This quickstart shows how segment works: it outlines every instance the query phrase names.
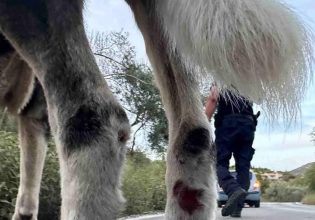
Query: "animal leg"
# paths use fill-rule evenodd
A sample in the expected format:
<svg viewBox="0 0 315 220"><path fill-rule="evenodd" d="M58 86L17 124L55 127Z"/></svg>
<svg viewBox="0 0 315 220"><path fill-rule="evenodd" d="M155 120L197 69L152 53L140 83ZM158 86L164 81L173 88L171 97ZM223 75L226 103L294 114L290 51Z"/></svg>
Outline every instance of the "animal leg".
<svg viewBox="0 0 315 220"><path fill-rule="evenodd" d="M20 183L19 190L17 198L13 220L37 220L38 209L39 203L39 197L40 185L46 152L47 142L47 124L45 121L37 119L21 116L19 116L19 128L20 150Z"/></svg>
<svg viewBox="0 0 315 220"><path fill-rule="evenodd" d="M1 48L0 57L0 104L8 109L10 113L18 118L19 126L20 156L20 184L19 191L16 202L15 212L13 218L14 220L27 219L33 220L37 219L40 185L46 150L48 128L47 111L45 99L41 88L38 81L34 82L35 80L32 71L25 61L16 53L10 43L0 33L0 44Z"/></svg>
<svg viewBox="0 0 315 220"><path fill-rule="evenodd" d="M144 37L148 55L155 71L157 81L165 108L169 124L169 145L168 149L166 181L167 189L167 196L166 219L171 220L190 220L194 219L203 220L215 219L216 200L215 155L215 150L212 141L209 124L204 113L198 90L198 84L196 78L183 66L179 57L175 54L169 53L169 46L162 32L157 18L152 10L154 7L154 1L127 1L133 10L137 23Z"/></svg>
<svg viewBox="0 0 315 220"><path fill-rule="evenodd" d="M120 173L125 153L125 147L129 134L129 123L125 113L110 91L99 70L89 46L84 29L82 16L83 0L66 1L60 0L49 0L45 1L39 0L26 1L18 0L6 0L0 2L0 30L18 52L28 63L33 69L43 88L47 102L50 126L56 142L60 162L62 199L61 220L68 220L107 220L115 219L123 201L120 191Z"/></svg>

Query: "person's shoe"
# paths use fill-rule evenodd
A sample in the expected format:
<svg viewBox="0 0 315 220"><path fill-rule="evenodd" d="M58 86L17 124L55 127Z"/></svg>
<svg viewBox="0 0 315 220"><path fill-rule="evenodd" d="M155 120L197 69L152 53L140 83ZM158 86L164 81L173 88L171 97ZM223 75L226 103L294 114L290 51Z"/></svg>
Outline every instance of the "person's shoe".
<svg viewBox="0 0 315 220"><path fill-rule="evenodd" d="M234 210L230 216L232 217L239 218L241 217L241 210L237 209L235 210Z"/></svg>
<svg viewBox="0 0 315 220"><path fill-rule="evenodd" d="M239 200L237 207L235 209L230 216L232 217L239 218L241 217L241 213L244 206L244 200Z"/></svg>
<svg viewBox="0 0 315 220"><path fill-rule="evenodd" d="M239 202L244 200L247 194L245 190L241 189L240 189L236 191L230 196L225 205L222 209L221 212L222 216L227 216L232 215L233 211L235 211L237 208L237 204L238 206Z"/></svg>

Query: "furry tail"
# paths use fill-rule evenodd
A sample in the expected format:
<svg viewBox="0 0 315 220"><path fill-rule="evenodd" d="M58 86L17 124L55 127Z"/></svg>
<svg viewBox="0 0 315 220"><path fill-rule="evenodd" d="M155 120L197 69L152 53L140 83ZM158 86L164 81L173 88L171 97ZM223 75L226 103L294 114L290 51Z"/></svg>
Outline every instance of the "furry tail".
<svg viewBox="0 0 315 220"><path fill-rule="evenodd" d="M186 66L193 72L202 72L210 74L221 86L234 87L242 94L259 103L272 116L281 115L288 119L296 116L299 111L300 104L309 81L310 83L313 58L312 51L312 33L293 10L276 0L170 0L158 0L155 5L166 35L170 42L172 50L180 54Z"/></svg>

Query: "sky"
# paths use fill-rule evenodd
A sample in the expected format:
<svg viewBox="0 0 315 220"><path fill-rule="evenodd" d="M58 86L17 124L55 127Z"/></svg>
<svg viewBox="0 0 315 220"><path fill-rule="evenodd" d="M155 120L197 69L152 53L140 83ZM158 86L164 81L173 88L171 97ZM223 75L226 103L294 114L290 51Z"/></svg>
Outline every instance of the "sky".
<svg viewBox="0 0 315 220"><path fill-rule="evenodd" d="M315 98L312 98L312 92L314 95L315 88L314 83L309 89L306 97L302 104L301 118L297 120L294 126L287 129L280 127L270 128L267 123L262 117L259 121L253 146L256 150L255 156L252 161L252 166L257 167L266 167L274 170L289 171L310 162L315 162L315 144L311 142L311 138L309 134L315 126ZM149 63L145 51L143 39L134 21L133 16L127 4L122 0L87 0L85 10L85 23L88 31L98 31L107 33L111 31L125 31L129 33L129 39L131 44L135 46L138 60L142 62ZM307 22L311 28L315 31L315 0L282 0L286 3L294 8Z"/></svg>

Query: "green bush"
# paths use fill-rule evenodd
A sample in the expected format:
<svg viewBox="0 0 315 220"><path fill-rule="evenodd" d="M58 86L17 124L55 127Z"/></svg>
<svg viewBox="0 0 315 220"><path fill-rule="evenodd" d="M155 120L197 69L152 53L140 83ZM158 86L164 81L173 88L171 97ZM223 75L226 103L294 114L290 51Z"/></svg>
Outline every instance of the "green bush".
<svg viewBox="0 0 315 220"><path fill-rule="evenodd" d="M2 131L17 132L16 119L17 118L13 116L8 113L8 112L1 108L3 106L0 106L0 130Z"/></svg>
<svg viewBox="0 0 315 220"><path fill-rule="evenodd" d="M260 184L261 192L263 194L264 194L266 189L268 188L270 184L270 180L266 179L268 178L263 178L259 172L258 174L257 172L256 177Z"/></svg>
<svg viewBox="0 0 315 220"><path fill-rule="evenodd" d="M135 156L128 157L127 162L125 166L123 180L123 190L126 201L125 208L123 212L123 215L137 214L155 211L159 211L164 210L166 202L165 174L165 161L151 161L145 158L144 154L141 159L138 152L138 154L134 160ZM140 164L139 161L143 161Z"/></svg>
<svg viewBox="0 0 315 220"><path fill-rule="evenodd" d="M290 185L293 186L305 188L307 188L307 181L304 175L302 175L295 178L296 179L291 179L289 182Z"/></svg>
<svg viewBox="0 0 315 220"><path fill-rule="evenodd" d="M302 201L302 203L310 205L315 205L315 193L311 193L306 195L305 196Z"/></svg>
<svg viewBox="0 0 315 220"><path fill-rule="evenodd" d="M9 219L11 215L14 211L15 199L18 191L19 175L19 159L18 140L16 134L8 132L0 131L0 219Z"/></svg>
<svg viewBox="0 0 315 220"><path fill-rule="evenodd" d="M289 185L287 182L279 181L281 182L275 182L271 183L269 187L265 191L264 197L267 201L274 202L301 202L301 201L304 196L306 192L306 188L301 187L297 187Z"/></svg>
<svg viewBox="0 0 315 220"><path fill-rule="evenodd" d="M132 156L129 155L124 168L123 183L122 187L126 201L125 208L121 215L141 214L141 213L164 210L166 199L166 192L164 180L166 166L164 161L151 161L142 152L134 152ZM6 220L10 218L14 212L15 203L19 182L19 159L18 138L16 133L10 132L0 131L0 220ZM40 194L40 204L38 218L40 220L55 220L59 218L60 208L60 188L59 167L57 159L57 155L53 145L51 143L48 148L43 175Z"/></svg>
<svg viewBox="0 0 315 220"><path fill-rule="evenodd" d="M16 133L10 132L0 131L0 206L0 219L6 220L10 218L14 212L14 208L19 184L19 159L18 138ZM52 220L58 219L60 206L60 195L59 172L56 153L54 147L50 145L46 158L45 166L43 174L43 178L41 186L40 198L39 219Z"/></svg>
<svg viewBox="0 0 315 220"><path fill-rule="evenodd" d="M307 170L305 174L305 178L308 186L308 190L312 192L315 192L315 165L313 165L308 169Z"/></svg>

